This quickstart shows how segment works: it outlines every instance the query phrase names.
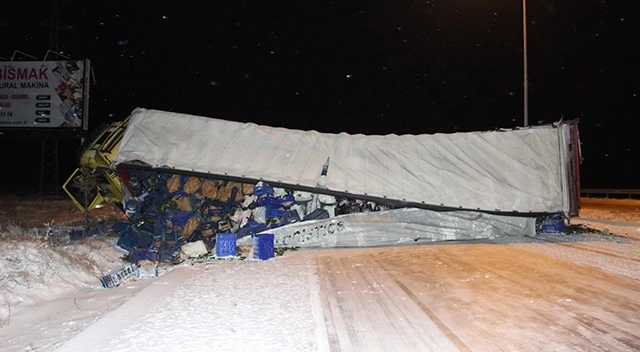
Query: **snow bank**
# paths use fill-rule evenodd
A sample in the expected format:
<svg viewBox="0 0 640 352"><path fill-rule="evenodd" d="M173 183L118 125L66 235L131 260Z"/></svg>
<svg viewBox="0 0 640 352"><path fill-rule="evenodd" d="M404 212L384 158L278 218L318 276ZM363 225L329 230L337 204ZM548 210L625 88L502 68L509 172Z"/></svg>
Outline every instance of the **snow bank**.
<svg viewBox="0 0 640 352"><path fill-rule="evenodd" d="M200 263L184 263L155 280L135 297L93 324L60 346L56 351L118 351L122 352L183 350L188 351L228 350L251 351L328 351L327 339L321 305L314 258L299 252L291 252L274 260L261 261L219 260Z"/></svg>
<svg viewBox="0 0 640 352"><path fill-rule="evenodd" d="M115 245L117 239L103 236L90 238L71 243L65 236L66 231L51 237L44 231L10 226L6 228L0 228L0 254L0 266L2 270L0 274L0 321L8 324L11 307L22 304L33 304L43 300L52 300L64 294L85 287L101 288L99 278L113 268L123 254Z"/></svg>

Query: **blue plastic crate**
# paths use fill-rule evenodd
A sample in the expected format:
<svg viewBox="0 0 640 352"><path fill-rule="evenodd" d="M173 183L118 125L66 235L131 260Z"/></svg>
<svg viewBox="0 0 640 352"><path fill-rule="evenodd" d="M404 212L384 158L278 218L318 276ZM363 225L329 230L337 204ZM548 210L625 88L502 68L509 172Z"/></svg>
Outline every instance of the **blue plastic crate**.
<svg viewBox="0 0 640 352"><path fill-rule="evenodd" d="M164 233L162 236L162 242L178 242L181 236L179 232L175 231L172 231L168 233Z"/></svg>
<svg viewBox="0 0 640 352"><path fill-rule="evenodd" d="M110 274L104 276L100 278L101 285L105 288L108 288L117 286L121 283L117 276Z"/></svg>
<svg viewBox="0 0 640 352"><path fill-rule="evenodd" d="M130 264L119 268L112 271L106 275L100 278L100 282L104 288L114 287L120 285L120 283L130 277L136 273L137 266L134 264Z"/></svg>
<svg viewBox="0 0 640 352"><path fill-rule="evenodd" d="M242 238L250 235L252 236L257 233L266 230L267 228L265 224L259 223L253 220L248 220L247 224L245 224L245 226L241 228L236 231L237 237L238 238Z"/></svg>
<svg viewBox="0 0 640 352"><path fill-rule="evenodd" d="M295 210L289 210L284 212L283 212L281 217L283 225L284 224L289 224L299 222L301 221L300 217L297 211Z"/></svg>
<svg viewBox="0 0 640 352"><path fill-rule="evenodd" d="M295 202L295 200L292 194L288 194L281 197L274 197L270 195L265 196L260 198L257 202L257 206L263 206L277 208L289 206Z"/></svg>
<svg viewBox="0 0 640 352"><path fill-rule="evenodd" d="M144 279L157 278L158 276L158 267L157 263L153 263L152 265L144 265L139 267L137 271L137 277L140 279Z"/></svg>
<svg viewBox="0 0 640 352"><path fill-rule="evenodd" d="M164 249L158 251L158 261L162 263L167 263L172 264L177 262L179 258L179 251L172 249Z"/></svg>
<svg viewBox="0 0 640 352"><path fill-rule="evenodd" d="M217 222L218 230L221 231L228 231L231 229L231 225L228 221L224 220L222 220Z"/></svg>
<svg viewBox="0 0 640 352"><path fill-rule="evenodd" d="M255 234L255 230L251 227L250 226L246 226L242 228L240 228L236 231L237 237L237 238L241 238L249 236L253 236Z"/></svg>
<svg viewBox="0 0 640 352"><path fill-rule="evenodd" d="M148 260L153 262L158 260L158 251L154 249L132 249L129 253L129 258L131 263L137 264L142 260Z"/></svg>
<svg viewBox="0 0 640 352"><path fill-rule="evenodd" d="M327 210L320 208L319 208L308 214L304 217L304 221L315 220L323 219L327 219L329 218L329 214Z"/></svg>
<svg viewBox="0 0 640 352"><path fill-rule="evenodd" d="M122 248L129 251L135 248L150 248L153 244L153 233L141 231L134 227L130 227L120 235L117 245Z"/></svg>
<svg viewBox="0 0 640 352"><path fill-rule="evenodd" d="M193 212L191 211L174 210L167 212L166 215L168 221L175 226L179 226L180 227L184 226L189 219L193 216Z"/></svg>
<svg viewBox="0 0 640 352"><path fill-rule="evenodd" d="M277 208L271 206L267 206L266 209L265 214L266 218L279 218L282 216L283 212L284 211Z"/></svg>
<svg viewBox="0 0 640 352"><path fill-rule="evenodd" d="M215 253L216 257L236 257L236 238L237 238L235 233L217 233L216 238Z"/></svg>
<svg viewBox="0 0 640 352"><path fill-rule="evenodd" d="M272 258L274 258L275 254L274 247L274 234L255 234L253 242L253 258L259 260L266 260Z"/></svg>
<svg viewBox="0 0 640 352"><path fill-rule="evenodd" d="M70 240L73 241L83 239L88 237L91 236L86 230L71 230L69 233Z"/></svg>
<svg viewBox="0 0 640 352"><path fill-rule="evenodd" d="M70 238L71 241L78 240L90 237L105 232L105 228L101 225L96 225L98 226L94 226L87 229L77 230L71 230L69 234Z"/></svg>
<svg viewBox="0 0 640 352"><path fill-rule="evenodd" d="M132 227L128 227L120 236L117 242L117 245L122 248L126 250L130 250L133 249L136 242L136 234L137 234L134 228Z"/></svg>
<svg viewBox="0 0 640 352"><path fill-rule="evenodd" d="M564 220L561 216L556 218L546 219L542 221L542 232L547 233L563 233L566 227Z"/></svg>
<svg viewBox="0 0 640 352"><path fill-rule="evenodd" d="M254 186L254 194L255 196L268 195L272 195L274 194L274 190L272 187L265 183L261 183L261 184Z"/></svg>

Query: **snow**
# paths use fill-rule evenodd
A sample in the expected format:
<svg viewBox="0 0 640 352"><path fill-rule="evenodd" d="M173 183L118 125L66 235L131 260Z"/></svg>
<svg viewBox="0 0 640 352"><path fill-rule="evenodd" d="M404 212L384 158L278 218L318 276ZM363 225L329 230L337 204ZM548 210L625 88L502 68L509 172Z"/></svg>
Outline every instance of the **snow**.
<svg viewBox="0 0 640 352"><path fill-rule="evenodd" d="M24 228L17 226L0 227L0 350L9 352L28 351L200 351L221 350L258 351L369 351L542 350L586 350L595 348L616 351L632 351L640 347L640 296L640 242L635 238L586 233L560 237L548 236L515 243L480 243L341 249L307 249L288 252L265 261L244 259L189 259L175 266L160 264L158 278L140 279L133 277L117 287L103 289L98 278L122 264L123 251L115 245L117 237L101 235L71 242L62 227ZM591 209L585 212L590 221L574 220L608 227L607 220L635 234L640 227L637 208L627 215L615 210Z"/></svg>
<svg viewBox="0 0 640 352"><path fill-rule="evenodd" d="M78 335L61 345L59 351L149 351L172 350L205 351L212 346L224 350L284 351L308 351L327 350L317 342L327 341L313 265L302 255L262 262L252 261L223 260L205 263L182 265L156 280L133 300L128 301L115 311L110 313ZM267 276L276 280L264 281Z"/></svg>
<svg viewBox="0 0 640 352"><path fill-rule="evenodd" d="M26 230L13 225L5 229L0 229L2 241L0 241L0 265L3 269L0 275L0 281L3 289L0 293L0 301L6 306L14 306L24 303L34 304L41 300L79 289L92 287L99 276L126 252L117 249L115 245L116 238L104 238L74 243L64 243L55 238L49 238L45 230L32 229ZM0 309L0 319L6 320L8 314Z"/></svg>
<svg viewBox="0 0 640 352"><path fill-rule="evenodd" d="M0 301L0 338L4 341L2 351L46 350L73 351L132 351L185 349L190 351L207 350L209 346L232 349L239 347L264 351L288 350L305 351L328 350L314 262L309 258L295 253L267 261L237 260L186 261L178 266L161 265L159 278L150 279L131 278L117 288L102 288L99 278L125 262L120 259L125 253L115 245L117 237L97 236L72 242L63 238L64 232L49 236L35 229L27 230L14 226L3 230L5 240L0 243L0 263L2 267Z"/></svg>

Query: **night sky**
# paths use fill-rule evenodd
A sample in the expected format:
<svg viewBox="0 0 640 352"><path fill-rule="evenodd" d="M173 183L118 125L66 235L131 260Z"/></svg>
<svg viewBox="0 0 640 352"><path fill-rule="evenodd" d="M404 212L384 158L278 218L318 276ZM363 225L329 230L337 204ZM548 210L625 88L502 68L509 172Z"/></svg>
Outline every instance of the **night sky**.
<svg viewBox="0 0 640 352"><path fill-rule="evenodd" d="M91 59L96 84L91 86L89 126L92 131L105 122L124 119L136 106L295 129L372 134L448 133L523 126L523 73L522 0L407 1L403 0L343 1L218 1L195 5L185 1L60 1L58 52L73 59ZM640 188L636 171L640 153L636 138L640 108L640 43L637 33L640 3L633 1L528 1L529 124L545 124L564 119L579 119L583 153L582 188ZM5 5L0 17L0 56L8 60L17 50L42 59L50 46L48 22L52 14L50 1L21 1ZM37 189L40 142L0 139L4 166L27 173L18 181ZM61 141L60 177L63 182L75 164L79 141ZM2 190L15 192L17 179L10 183L4 175Z"/></svg>

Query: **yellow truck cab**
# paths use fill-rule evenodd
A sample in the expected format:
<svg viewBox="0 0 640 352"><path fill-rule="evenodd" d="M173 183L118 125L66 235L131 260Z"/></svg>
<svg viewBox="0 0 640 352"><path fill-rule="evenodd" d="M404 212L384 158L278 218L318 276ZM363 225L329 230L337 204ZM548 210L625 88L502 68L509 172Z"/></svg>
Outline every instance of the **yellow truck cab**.
<svg viewBox="0 0 640 352"><path fill-rule="evenodd" d="M74 171L64 184L63 189L81 211L87 211L95 208L105 202L117 208L122 208L122 185L114 170L109 167L117 152L129 120L129 116L125 120L112 123L103 130L99 134L88 146L80 158L80 167Z"/></svg>

